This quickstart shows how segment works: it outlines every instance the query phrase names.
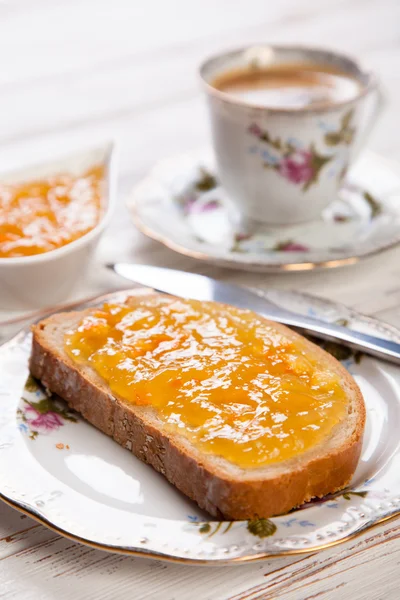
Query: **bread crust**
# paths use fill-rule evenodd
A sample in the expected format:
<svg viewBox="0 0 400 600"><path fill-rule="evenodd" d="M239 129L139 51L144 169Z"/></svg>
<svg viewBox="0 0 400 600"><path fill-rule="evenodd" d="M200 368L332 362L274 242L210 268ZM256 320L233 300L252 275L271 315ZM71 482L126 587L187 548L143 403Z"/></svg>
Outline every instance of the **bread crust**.
<svg viewBox="0 0 400 600"><path fill-rule="evenodd" d="M147 407L139 407L113 395L106 384L90 368L84 369L72 361L63 349L53 343L51 332L81 318L86 311L75 313L61 313L50 317L33 326L32 348L29 367L32 375L41 381L45 387L65 400L71 408L80 413L86 420L161 473L176 487L214 517L231 520L273 516L284 513L310 500L342 489L349 483L359 460L365 423L365 406L360 390L351 376L336 359L307 340L309 347L338 373L349 397L351 429L336 445L328 443L305 453L298 458L285 461L287 468L276 471L267 467L244 470L201 452L181 435L163 431L162 424L155 412ZM274 327L292 338L302 337L280 324L273 323ZM133 289L129 296L136 296L138 291ZM340 427L349 426L341 422Z"/></svg>

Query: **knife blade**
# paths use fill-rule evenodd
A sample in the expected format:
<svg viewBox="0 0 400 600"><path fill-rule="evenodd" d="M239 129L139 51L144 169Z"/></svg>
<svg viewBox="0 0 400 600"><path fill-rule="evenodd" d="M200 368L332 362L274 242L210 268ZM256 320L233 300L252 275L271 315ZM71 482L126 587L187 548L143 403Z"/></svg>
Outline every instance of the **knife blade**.
<svg viewBox="0 0 400 600"><path fill-rule="evenodd" d="M396 364L400 364L400 344L392 341L349 329L340 325L329 323L293 312L278 306L255 292L243 287L218 281L202 275L171 269L146 265L139 265L128 263L111 263L106 266L117 274L131 281L151 288L157 291L181 297L205 301L212 301L229 304L244 309L249 309L269 319L300 330L321 339L332 341L337 341L352 348Z"/></svg>

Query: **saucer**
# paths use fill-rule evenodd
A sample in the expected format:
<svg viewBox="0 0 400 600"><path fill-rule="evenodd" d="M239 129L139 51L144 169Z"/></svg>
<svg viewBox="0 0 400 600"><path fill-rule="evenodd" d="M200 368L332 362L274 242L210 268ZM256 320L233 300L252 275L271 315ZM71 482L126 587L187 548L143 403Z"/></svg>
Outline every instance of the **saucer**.
<svg viewBox="0 0 400 600"><path fill-rule="evenodd" d="M266 227L252 234L245 233L234 223L229 198L218 182L213 156L209 150L165 159L156 164L147 177L134 188L127 201L128 208L136 225L143 233L182 254L217 265L239 269L266 272L334 267L353 264L364 258L391 248L400 242L400 165L369 152L362 155L352 169L338 196L325 210L318 220L297 225L276 227Z"/></svg>

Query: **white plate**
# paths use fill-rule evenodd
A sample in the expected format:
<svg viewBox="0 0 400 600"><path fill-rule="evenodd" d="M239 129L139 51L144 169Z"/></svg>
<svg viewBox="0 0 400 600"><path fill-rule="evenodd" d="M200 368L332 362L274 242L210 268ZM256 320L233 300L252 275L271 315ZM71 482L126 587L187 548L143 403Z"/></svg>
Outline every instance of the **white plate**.
<svg viewBox="0 0 400 600"><path fill-rule="evenodd" d="M205 151L165 159L157 164L146 178L135 187L127 201L127 206L137 227L148 236L185 255L223 266L264 272L313 269L317 267L334 267L353 264L364 258L392 247L400 242L400 166L371 153L365 153L351 170L339 198L335 199L318 220L294 226L262 229L249 236L244 234L236 223L227 195L217 182L213 158L210 152Z"/></svg>
<svg viewBox="0 0 400 600"><path fill-rule="evenodd" d="M207 516L156 472L70 411L61 401L49 399L31 379L27 384L31 334L25 330L0 348L0 498L63 534L82 542L108 550L180 561L216 563L243 562L271 556L310 552L346 540L371 526L400 512L400 453L398 432L400 428L400 368L364 356L360 359L347 349L336 345L331 346L360 385L367 407L367 424L362 456L352 484L345 492L305 506L286 515L271 519L230 522L209 521ZM357 314L341 306L296 293L270 291L267 298L284 306L331 321L339 321L360 330L400 341L400 333L390 326Z"/></svg>

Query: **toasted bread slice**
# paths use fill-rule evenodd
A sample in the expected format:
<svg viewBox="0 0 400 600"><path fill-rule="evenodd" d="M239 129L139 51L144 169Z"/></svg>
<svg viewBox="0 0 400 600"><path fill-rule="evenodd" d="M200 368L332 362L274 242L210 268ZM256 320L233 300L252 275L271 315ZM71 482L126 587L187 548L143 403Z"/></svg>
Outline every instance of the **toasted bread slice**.
<svg viewBox="0 0 400 600"><path fill-rule="evenodd" d="M247 519L282 514L314 498L338 491L347 485L355 470L360 455L365 421L365 407L359 388L351 376L337 360L307 340L307 347L317 356L320 364L326 364L338 374L348 401L346 417L334 427L330 435L323 442L290 459L259 468L243 469L222 457L200 451L190 440L178 433L171 433L152 407L136 405L114 395L106 383L91 367L77 364L64 351L64 336L67 331L76 326L91 309L82 311L56 314L33 326L33 336L30 371L44 386L64 399L71 408L79 412L86 420L129 450L138 458L151 465L181 491L215 517L229 519ZM301 336L281 325L273 323L274 328L294 340ZM126 302L134 302L135 291L132 291L132 299L128 298Z"/></svg>

